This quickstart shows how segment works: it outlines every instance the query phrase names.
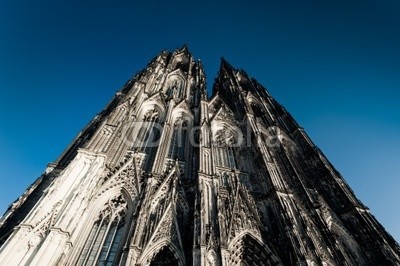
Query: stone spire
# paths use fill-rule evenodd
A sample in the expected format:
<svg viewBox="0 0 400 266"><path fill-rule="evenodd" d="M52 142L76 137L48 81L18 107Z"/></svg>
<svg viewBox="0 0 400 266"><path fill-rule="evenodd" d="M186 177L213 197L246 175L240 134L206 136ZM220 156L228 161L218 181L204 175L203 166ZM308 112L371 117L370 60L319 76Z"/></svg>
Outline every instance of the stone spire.
<svg viewBox="0 0 400 266"><path fill-rule="evenodd" d="M223 57L210 100L207 96L205 76L202 63L194 59L186 45L172 52L163 51L120 89L110 102L77 136L59 157L10 207L0 220L0 261L6 265L217 265L225 266L238 265L400 265L400 253L398 245L354 194L341 175L315 145L286 109L269 94L264 87L242 70L235 69Z"/></svg>

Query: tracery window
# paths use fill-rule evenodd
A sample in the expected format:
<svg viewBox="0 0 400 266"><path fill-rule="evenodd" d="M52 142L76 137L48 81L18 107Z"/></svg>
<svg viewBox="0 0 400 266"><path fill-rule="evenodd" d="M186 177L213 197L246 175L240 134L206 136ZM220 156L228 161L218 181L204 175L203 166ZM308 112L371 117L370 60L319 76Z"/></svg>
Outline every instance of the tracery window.
<svg viewBox="0 0 400 266"><path fill-rule="evenodd" d="M214 149L216 157L216 165L219 166L231 168L237 168L235 149L234 143L228 139L222 139L220 135L215 142L214 145Z"/></svg>
<svg viewBox="0 0 400 266"><path fill-rule="evenodd" d="M169 80L166 87L165 93L167 97L172 97L180 99L184 97L184 82L180 76L179 76L173 75L175 76L170 76Z"/></svg>
<svg viewBox="0 0 400 266"><path fill-rule="evenodd" d="M233 147L226 145L224 146L219 146L215 148L217 154L216 159L216 163L219 167L220 166L231 168L236 168L236 163L234 147Z"/></svg>
<svg viewBox="0 0 400 266"><path fill-rule="evenodd" d="M184 121L180 120L175 123L173 130L168 153L168 158L182 160L180 161L184 160L185 156L185 150L187 141L188 133L188 125L186 121Z"/></svg>
<svg viewBox="0 0 400 266"><path fill-rule="evenodd" d="M147 172L150 170L154 161L159 143L162 129L159 120L159 112L153 109L148 111L144 116L142 123L134 143L134 148L138 149L138 151L147 154L145 161L144 168Z"/></svg>
<svg viewBox="0 0 400 266"><path fill-rule="evenodd" d="M175 98L182 98L183 96L183 90L182 86L183 87L181 82L177 80L174 80L172 86L172 88L174 92Z"/></svg>
<svg viewBox="0 0 400 266"><path fill-rule="evenodd" d="M93 224L89 234L86 240L78 261L77 265L112 265L119 260L122 247L127 223L126 219L127 203L121 194L106 203L104 207L100 212L96 220Z"/></svg>
<svg viewBox="0 0 400 266"><path fill-rule="evenodd" d="M139 152L147 153L149 157L154 157L158 144L161 133L160 130L161 130L160 125L158 122L159 120L158 112L151 110L146 113L144 117L140 128L137 134L136 138L134 142L133 148L137 148Z"/></svg>

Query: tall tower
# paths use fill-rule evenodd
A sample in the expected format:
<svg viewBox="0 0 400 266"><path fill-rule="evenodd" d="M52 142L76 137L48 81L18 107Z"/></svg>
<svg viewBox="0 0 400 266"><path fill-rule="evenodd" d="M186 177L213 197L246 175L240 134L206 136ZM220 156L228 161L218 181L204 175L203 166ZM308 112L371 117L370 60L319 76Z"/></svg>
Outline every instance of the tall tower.
<svg viewBox="0 0 400 266"><path fill-rule="evenodd" d="M146 68L128 81L107 106L77 136L58 159L12 204L0 220L0 262L8 265L287 265L400 265L400 250L398 245L355 196L344 180L286 110L274 100L264 87L241 70L236 70L223 59L214 85L211 100L207 96L204 73L200 61L195 61L186 46L172 52L164 51L150 62Z"/></svg>

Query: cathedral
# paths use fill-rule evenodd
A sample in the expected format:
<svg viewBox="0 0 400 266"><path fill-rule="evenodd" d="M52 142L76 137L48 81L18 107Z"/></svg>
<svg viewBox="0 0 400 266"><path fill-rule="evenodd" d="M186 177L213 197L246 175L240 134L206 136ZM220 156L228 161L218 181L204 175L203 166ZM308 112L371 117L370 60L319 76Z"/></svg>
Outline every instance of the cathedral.
<svg viewBox="0 0 400 266"><path fill-rule="evenodd" d="M48 165L45 171L8 209L0 220L0 265L142 265L247 266L270 265L400 265L400 247L363 204L358 200L344 179L283 106L276 101L263 86L241 69L236 69L223 59L213 86L212 96L208 98L202 62L194 59L186 46L172 52L163 51L121 88L105 108L88 123L56 161Z"/></svg>

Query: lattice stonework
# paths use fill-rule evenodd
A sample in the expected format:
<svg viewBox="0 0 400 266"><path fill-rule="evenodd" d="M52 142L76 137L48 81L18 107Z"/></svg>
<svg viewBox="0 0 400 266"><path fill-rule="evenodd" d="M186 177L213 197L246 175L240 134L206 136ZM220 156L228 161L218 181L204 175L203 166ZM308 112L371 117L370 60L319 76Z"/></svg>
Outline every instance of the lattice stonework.
<svg viewBox="0 0 400 266"><path fill-rule="evenodd" d="M205 77L201 61L195 60L185 46L172 52L164 51L154 58L145 68L130 79L99 114L95 116L66 149L6 212L0 220L0 265L141 265L146 266L169 265L222 266L245 265L400 265L400 253L398 245L353 193L343 178L283 106L276 101L264 87L242 70L235 69L223 59L210 98L207 94Z"/></svg>

